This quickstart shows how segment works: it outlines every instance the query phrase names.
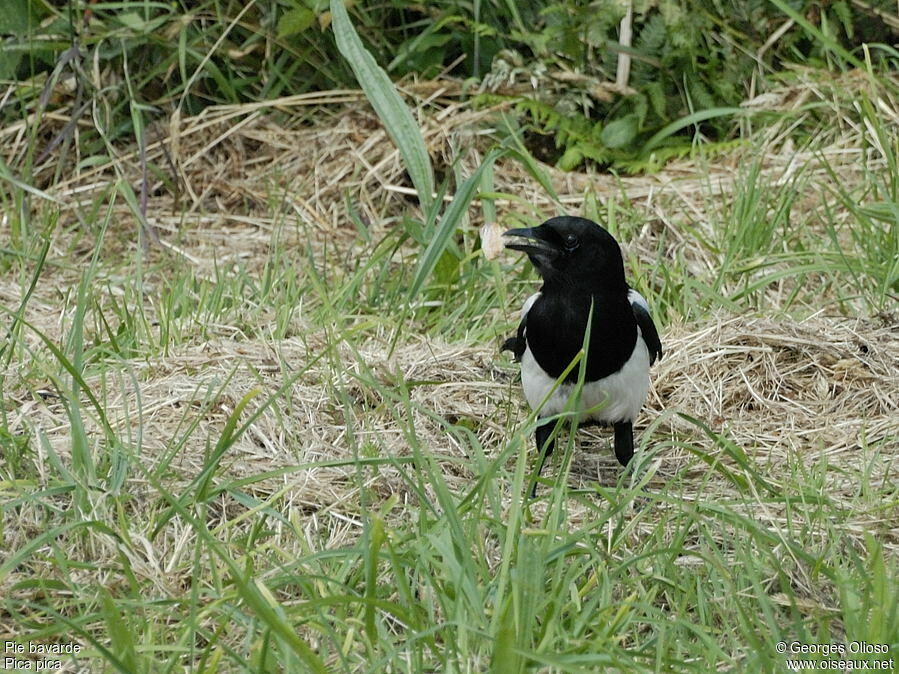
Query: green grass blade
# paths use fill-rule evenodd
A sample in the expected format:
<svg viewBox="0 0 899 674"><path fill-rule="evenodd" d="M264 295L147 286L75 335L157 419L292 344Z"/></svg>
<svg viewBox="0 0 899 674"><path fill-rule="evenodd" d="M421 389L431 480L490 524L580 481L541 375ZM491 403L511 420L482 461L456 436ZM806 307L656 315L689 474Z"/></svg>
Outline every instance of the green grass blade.
<svg viewBox="0 0 899 674"><path fill-rule="evenodd" d="M642 158L647 158L652 151L657 147L666 139L682 129L700 122L719 117L730 115L747 114L747 110L735 107L718 107L704 110L698 111L674 121L664 127L651 137L644 145L642 149Z"/></svg>
<svg viewBox="0 0 899 674"><path fill-rule="evenodd" d="M515 651L516 633L513 615L511 599L507 599L506 604L502 611L502 616L496 637L491 668L492 674L518 674L522 669L521 656Z"/></svg>
<svg viewBox="0 0 899 674"><path fill-rule="evenodd" d="M304 663L310 672L324 674L328 671L323 661L300 636L286 614L282 606L268 590L261 579L251 577L228 554L221 542L215 539L204 525L190 514L177 498L160 484L155 482L150 475L145 475L170 505L192 528L208 550L220 560L234 584L237 593L245 603L272 632L279 637Z"/></svg>
<svg viewBox="0 0 899 674"><path fill-rule="evenodd" d="M768 1L789 17L813 38L854 67L862 70L866 67L861 60L854 56L844 48L833 38L824 33L810 22L802 12L797 11L788 3L781 0L770 0Z"/></svg>
<svg viewBox="0 0 899 674"><path fill-rule="evenodd" d="M409 290L409 300L413 299L419 292L436 265L448 243L451 236L456 230L466 212L469 205L477 193L483 172L502 154L502 150L493 150L484 159L480 166L462 183L452 201L440 220L432 238L422 256Z"/></svg>
<svg viewBox="0 0 899 674"><path fill-rule="evenodd" d="M65 355L55 342L26 319L18 317L19 322L30 329L46 346L59 363L72 377L73 381L77 386L78 391L83 391L97 414L97 419L106 434L108 441L112 442L116 436L106 416L104 407L96 397L92 390L84 380L78 368ZM15 316L12 312L0 306L0 312Z"/></svg>
<svg viewBox="0 0 899 674"><path fill-rule="evenodd" d="M380 517L375 516L371 518L366 564L366 579L365 596L366 602L364 623L366 633L369 639L373 644L377 639L377 631L375 619L375 604L377 588L379 552L385 538L384 523Z"/></svg>
<svg viewBox="0 0 899 674"><path fill-rule="evenodd" d="M110 639L111 650L118 655L121 662L128 671L138 671L138 658L134 647L139 641L138 637L130 628L129 623L121 613L113 597L106 588L103 588L100 595L102 606L102 614L105 621Z"/></svg>
<svg viewBox="0 0 899 674"><path fill-rule="evenodd" d="M18 309L13 313L11 323L4 342L0 347L0 357L5 367L9 367L14 351L12 338L16 333L18 325L23 322L26 308L37 285L45 266L52 241L52 235L58 221L58 213L48 217L48 224L44 232L42 245L35 262L30 282L19 303Z"/></svg>
<svg viewBox="0 0 899 674"><path fill-rule="evenodd" d="M501 119L502 125L506 138L503 144L510 156L518 160L531 177L539 183L549 197L557 204L561 205L561 201L552 183L551 179L537 161L522 140L523 131L512 117L504 113Z"/></svg>
<svg viewBox="0 0 899 674"><path fill-rule="evenodd" d="M333 19L333 29L338 48L351 67L366 96L399 150L417 192L422 209L427 211L433 202L434 184L433 171L428 153L419 127L388 76L363 45L350 20L342 0L331 0L331 11Z"/></svg>
<svg viewBox="0 0 899 674"><path fill-rule="evenodd" d="M118 540L119 535L105 523L95 520L79 520L44 530L32 538L26 543L17 549L13 550L4 563L0 565L0 583L4 582L11 572L21 565L34 553L45 547L52 547L55 541L62 538L70 532L83 529L95 531Z"/></svg>

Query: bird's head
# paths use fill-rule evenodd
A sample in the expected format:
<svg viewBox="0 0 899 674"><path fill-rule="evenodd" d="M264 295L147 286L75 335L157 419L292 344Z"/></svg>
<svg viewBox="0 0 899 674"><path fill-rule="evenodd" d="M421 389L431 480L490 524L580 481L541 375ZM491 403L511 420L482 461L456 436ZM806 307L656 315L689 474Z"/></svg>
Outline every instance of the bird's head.
<svg viewBox="0 0 899 674"><path fill-rule="evenodd" d="M601 226L585 218L570 216L550 218L538 227L507 230L504 234L505 247L527 253L531 262L548 285L563 285L592 290L603 288L611 290L626 286L624 277L623 262L619 245L612 235Z"/></svg>

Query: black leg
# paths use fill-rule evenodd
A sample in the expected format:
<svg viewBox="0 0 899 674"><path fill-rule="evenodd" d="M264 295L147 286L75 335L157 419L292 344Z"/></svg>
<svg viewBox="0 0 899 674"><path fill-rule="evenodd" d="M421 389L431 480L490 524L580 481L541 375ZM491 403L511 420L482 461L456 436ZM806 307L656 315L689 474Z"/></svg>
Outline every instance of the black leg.
<svg viewBox="0 0 899 674"><path fill-rule="evenodd" d="M614 424L614 445L616 457L622 466L627 466L632 457L634 452L633 431L631 422L618 422Z"/></svg>
<svg viewBox="0 0 899 674"><path fill-rule="evenodd" d="M539 479L546 461L547 457L553 453L555 441L552 437L552 433L556 422L547 422L537 427L536 432L536 443L538 454L538 466L531 491L531 499L536 496L537 479Z"/></svg>

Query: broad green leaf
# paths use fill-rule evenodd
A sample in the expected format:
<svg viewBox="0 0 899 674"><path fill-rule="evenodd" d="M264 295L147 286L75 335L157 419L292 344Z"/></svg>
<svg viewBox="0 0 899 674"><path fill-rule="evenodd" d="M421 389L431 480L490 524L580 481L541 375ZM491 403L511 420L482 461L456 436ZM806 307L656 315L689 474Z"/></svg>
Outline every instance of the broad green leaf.
<svg viewBox="0 0 899 674"><path fill-rule="evenodd" d="M609 148L615 149L624 147L632 143L636 136L638 131L638 119L637 115L631 114L611 122L604 127L601 133L601 140L604 145Z"/></svg>
<svg viewBox="0 0 899 674"><path fill-rule="evenodd" d="M29 0L6 0L4 11L0 12L0 35L21 35L23 38L30 25L35 22L30 15L30 4Z"/></svg>
<svg viewBox="0 0 899 674"><path fill-rule="evenodd" d="M101 592L102 614L105 620L111 650L119 655L122 663L130 671L138 671L138 660L134 645L139 643L138 636L133 632L126 616L122 615L116 603L108 589L102 587Z"/></svg>
<svg viewBox="0 0 899 674"><path fill-rule="evenodd" d="M559 169L565 171L572 171L583 161L584 157L579 145L573 145L567 148L556 164Z"/></svg>
<svg viewBox="0 0 899 674"><path fill-rule="evenodd" d="M331 0L332 25L338 49L352 69L362 89L402 156L405 167L411 178L423 210L427 211L433 202L434 182L432 165L421 132L410 110L405 104L390 79L363 45L350 20L342 0Z"/></svg>
<svg viewBox="0 0 899 674"><path fill-rule="evenodd" d="M443 251L433 271L433 276L437 282L443 285L450 286L458 280L460 273L460 261L458 255L453 253L449 246Z"/></svg>
<svg viewBox="0 0 899 674"><path fill-rule="evenodd" d="M315 23L316 18L315 14L311 9L304 7L298 7L284 13L280 18L278 22L277 31L278 37L282 38L302 33Z"/></svg>
<svg viewBox="0 0 899 674"><path fill-rule="evenodd" d="M4 46L0 44L0 79L6 80L10 80L14 78L16 70L21 59L21 55L3 52Z"/></svg>
<svg viewBox="0 0 899 674"><path fill-rule="evenodd" d="M139 33L145 32L147 28L147 23L139 13L135 12L121 12L116 17L121 24Z"/></svg>

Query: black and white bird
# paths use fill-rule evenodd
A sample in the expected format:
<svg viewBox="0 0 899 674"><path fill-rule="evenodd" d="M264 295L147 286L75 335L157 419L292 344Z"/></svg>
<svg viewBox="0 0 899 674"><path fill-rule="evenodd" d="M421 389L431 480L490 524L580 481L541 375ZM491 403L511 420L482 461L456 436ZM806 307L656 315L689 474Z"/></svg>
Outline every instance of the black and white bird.
<svg viewBox="0 0 899 674"><path fill-rule="evenodd" d="M626 283L621 249L613 236L601 226L585 218L564 216L550 219L538 227L508 230L504 234L507 248L525 252L543 280L543 287L524 303L517 333L503 344L502 349L512 351L521 365L522 384L527 401L542 420L563 413L578 380L580 366L575 366L551 395L552 389L584 345L587 325L592 306L589 341L585 355L585 376L578 409L580 425L599 424L613 426L615 455L624 467L633 456L634 446L632 425L645 401L649 386L649 367L663 355L660 340L645 299ZM536 442L539 455L538 478L546 459L554 450L553 423L551 419L537 426Z"/></svg>

